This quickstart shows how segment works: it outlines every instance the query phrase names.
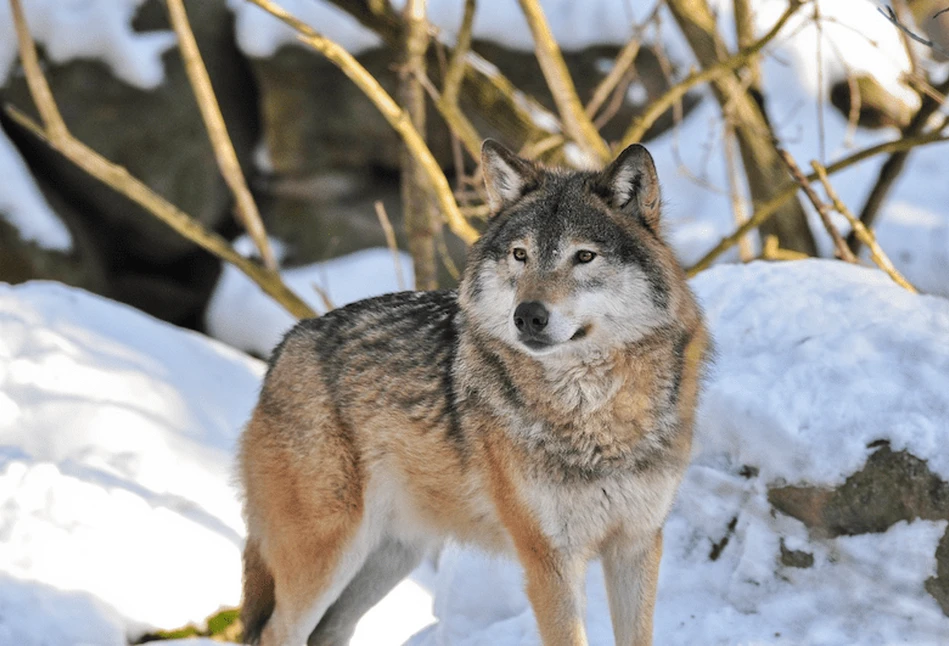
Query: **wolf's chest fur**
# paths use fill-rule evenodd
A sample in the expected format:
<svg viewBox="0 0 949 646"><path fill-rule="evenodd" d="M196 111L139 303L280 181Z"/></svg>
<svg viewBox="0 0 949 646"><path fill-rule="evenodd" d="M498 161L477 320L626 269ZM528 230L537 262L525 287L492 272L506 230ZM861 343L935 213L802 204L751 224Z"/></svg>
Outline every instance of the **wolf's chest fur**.
<svg viewBox="0 0 949 646"><path fill-rule="evenodd" d="M551 480L563 482L590 481L616 473L641 471L666 448L677 429L674 418L675 399L677 394L675 367L676 344L659 334L628 348L606 355L585 356L544 364L520 356L500 346L484 347L480 342L463 340L456 369L465 370L464 376L458 380L466 391L469 405L489 408L502 421L506 432L524 452L524 457Z"/></svg>

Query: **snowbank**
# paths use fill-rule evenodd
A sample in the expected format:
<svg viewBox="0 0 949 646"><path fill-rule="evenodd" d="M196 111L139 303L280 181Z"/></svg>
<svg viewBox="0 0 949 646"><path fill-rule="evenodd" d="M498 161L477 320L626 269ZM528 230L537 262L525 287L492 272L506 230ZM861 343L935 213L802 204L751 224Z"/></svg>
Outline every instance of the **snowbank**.
<svg viewBox="0 0 949 646"><path fill-rule="evenodd" d="M656 621L657 644L805 643L810 644L938 643L949 630L949 620L922 586L937 571L934 554L946 521L898 522L883 533L824 539L811 535L800 521L775 511L768 502L768 486L782 482L834 485L863 464L871 442L883 439L922 458L940 476L947 477L945 410L949 410L949 301L906 293L877 271L828 261L717 267L692 282L707 311L719 354L701 409L695 456L667 526ZM253 401L263 365L222 346L80 291L36 283L0 290L0 572L0 643L117 643L149 626L168 628L203 619L219 607L238 602L242 528L230 475L234 441ZM356 646L539 644L517 564L449 545L434 572L423 569L401 584L359 624ZM587 622L592 645L613 643L601 569L590 565ZM352 282L367 283L359 262Z"/></svg>
<svg viewBox="0 0 949 646"><path fill-rule="evenodd" d="M32 283L16 287L0 286L0 570L8 575L0 584L0 637L24 623L42 631L62 617L67 607L89 620L88 626L108 626L93 643L124 643L122 627L173 627L203 619L224 604L238 604L243 527L231 477L235 439L255 400L263 365L223 345L154 320L128 307L51 283ZM74 641L55 639L53 633L3 643L77 643L83 633L68 633Z"/></svg>
<svg viewBox="0 0 949 646"><path fill-rule="evenodd" d="M244 530L232 477L235 441L255 402L264 365L206 337L159 322L133 309L75 289L39 282L13 287L0 284L0 643L26 646L60 644L120 645L151 628L170 629L202 621L221 607L239 604L240 560ZM359 624L353 646L396 646L431 621L431 594L416 581L424 581L424 570L401 584Z"/></svg>

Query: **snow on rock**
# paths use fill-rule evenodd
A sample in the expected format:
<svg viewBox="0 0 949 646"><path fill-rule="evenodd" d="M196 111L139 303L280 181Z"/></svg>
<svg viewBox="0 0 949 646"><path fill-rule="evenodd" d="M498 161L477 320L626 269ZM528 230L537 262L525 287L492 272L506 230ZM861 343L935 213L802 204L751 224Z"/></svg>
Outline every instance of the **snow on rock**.
<svg viewBox="0 0 949 646"><path fill-rule="evenodd" d="M255 400L263 365L221 344L154 320L129 307L53 283L29 283L16 287L0 286L0 572L0 642L21 644L86 643L125 643L118 625L131 633L150 627L170 628L202 620L222 606L238 604L243 526L232 480L235 440ZM71 627L62 618L71 612L85 618ZM31 636L7 642L4 634ZM58 639L58 631L69 631L70 639Z"/></svg>
<svg viewBox="0 0 949 646"><path fill-rule="evenodd" d="M717 267L696 277L692 283L702 302L720 353L704 396L703 421L698 436L703 455L725 455L734 468L750 464L760 469L763 480L836 486L865 462L872 442L887 439L894 451L903 449L928 462L930 470L949 482L948 430L949 400L949 301L939 297L914 295L896 285L883 272L834 261L809 260L788 264L758 263Z"/></svg>
<svg viewBox="0 0 949 646"><path fill-rule="evenodd" d="M949 303L941 298L908 294L877 271L833 261L721 266L700 274L692 283L704 306L719 352L700 410L695 454L666 527L655 623L655 643L674 645L786 644L871 645L887 643L938 644L949 634L949 620L923 586L936 572L936 546L947 527L947 521L896 522L886 532L826 539L810 535L802 522L773 510L767 498L769 484L782 481L836 485L865 462L872 441L884 439L929 461L930 468L944 478L949 474L947 414L949 399ZM522 574L516 563L452 545L442 553L435 585L437 622L411 641L412 646L540 645L535 622L522 589ZM613 644L601 567L593 562L587 580L587 625L591 646Z"/></svg>
<svg viewBox="0 0 949 646"><path fill-rule="evenodd" d="M283 270L281 274L286 284L320 314L326 310L324 302L316 288L323 291L333 305L337 307L359 300L382 294L411 288L414 281L411 259L405 252L398 255L405 287L401 286L397 278L393 256L390 250L380 248L363 250L324 262ZM233 265L226 265L211 298L206 315L207 330L212 336L233 346L266 357L295 322L294 318ZM251 254L254 248L249 238L243 236L233 243L236 250L245 255ZM275 254L282 255L284 250L283 243L272 241Z"/></svg>
<svg viewBox="0 0 949 646"><path fill-rule="evenodd" d="M51 61L61 63L74 59L99 59L108 64L116 76L130 84L145 89L154 88L163 81L164 72L161 55L177 43L172 31L138 32L132 29L131 22L138 8L145 0L23 0L24 10L31 33ZM0 86L4 83L17 57L17 41L9 2L0 3Z"/></svg>
<svg viewBox="0 0 949 646"><path fill-rule="evenodd" d="M0 191L0 216L16 229L22 241L37 243L42 248L66 252L71 251L73 242L69 231L46 201L23 160L4 132L0 128L0 177L4 178L3 187Z"/></svg>
<svg viewBox="0 0 949 646"><path fill-rule="evenodd" d="M634 21L643 20L652 6L621 0L590 0L580 3L569 0L541 0L541 5L547 17L552 32L562 48L569 51L604 43L622 45L632 37ZM334 40L354 54L379 45L380 39L346 13L325 1L301 0L282 0L281 6L322 34ZM298 44L295 32L259 8L242 0L229 0L229 6L235 14L238 44L246 54L256 57L270 57L281 45ZM475 38L492 40L522 51L534 51L534 41L517 0L490 0L479 3L473 27ZM447 34L450 43L461 24L464 3L453 0L429 0L427 8L427 17L434 26ZM399 12L404 5L404 0L394 0L391 4Z"/></svg>

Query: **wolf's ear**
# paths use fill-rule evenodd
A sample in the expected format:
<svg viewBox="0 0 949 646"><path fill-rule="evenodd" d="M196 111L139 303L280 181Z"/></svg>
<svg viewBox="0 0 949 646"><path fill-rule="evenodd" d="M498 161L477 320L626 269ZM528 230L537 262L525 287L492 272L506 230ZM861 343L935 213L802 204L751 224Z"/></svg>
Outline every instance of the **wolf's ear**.
<svg viewBox="0 0 949 646"><path fill-rule="evenodd" d="M482 145L482 165L486 190L488 195L490 209L494 213L517 200L535 185L539 176L539 170L534 163L516 155L495 141L487 138Z"/></svg>
<svg viewBox="0 0 949 646"><path fill-rule="evenodd" d="M657 173L652 157L645 147L638 144L632 144L621 153L614 162L597 176L596 183L597 191L615 208L624 213L641 218L645 224L655 231L659 231L660 205L660 191Z"/></svg>

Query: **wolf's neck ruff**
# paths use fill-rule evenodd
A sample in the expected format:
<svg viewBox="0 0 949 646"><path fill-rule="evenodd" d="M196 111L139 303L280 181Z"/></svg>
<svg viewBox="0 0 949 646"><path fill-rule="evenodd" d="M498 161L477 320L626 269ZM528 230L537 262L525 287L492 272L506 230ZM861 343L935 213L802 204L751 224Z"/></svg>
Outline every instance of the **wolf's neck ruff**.
<svg viewBox="0 0 949 646"><path fill-rule="evenodd" d="M489 338L469 338L462 324L459 359L465 366L477 365L477 370L467 370L458 384L460 395L469 405L488 407L504 418L507 432L529 457L543 464L547 472L564 481L578 478L593 479L623 470L641 471L660 458L663 451L669 449L670 439L679 431L674 412L678 395L678 381L675 374L656 371L656 366L681 364L681 347L689 339L681 332L678 341L671 330L662 329L641 340L604 355L583 354L564 357L535 357Z"/></svg>

